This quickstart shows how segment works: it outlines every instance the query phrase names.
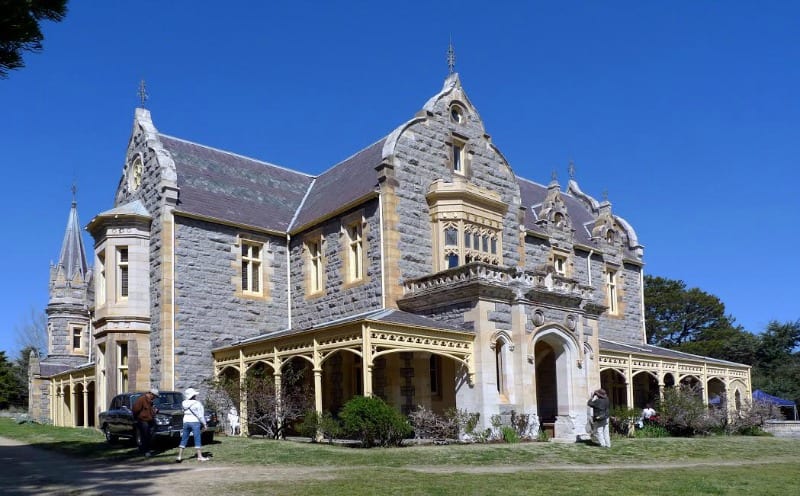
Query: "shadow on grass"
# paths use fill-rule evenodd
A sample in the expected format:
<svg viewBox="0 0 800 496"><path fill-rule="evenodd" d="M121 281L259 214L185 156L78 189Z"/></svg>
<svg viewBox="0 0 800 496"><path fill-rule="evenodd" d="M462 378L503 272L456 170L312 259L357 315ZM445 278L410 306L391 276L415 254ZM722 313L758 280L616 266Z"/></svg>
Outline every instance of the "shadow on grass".
<svg viewBox="0 0 800 496"><path fill-rule="evenodd" d="M176 451L173 446L158 443L154 448L154 456L146 458L132 445L127 443L118 443L71 441L33 443L25 445L0 445L0 480L4 481L1 493L5 495L17 495L21 496L49 494L123 494L138 495L153 494L159 478L173 474L177 470L183 470L174 461Z"/></svg>

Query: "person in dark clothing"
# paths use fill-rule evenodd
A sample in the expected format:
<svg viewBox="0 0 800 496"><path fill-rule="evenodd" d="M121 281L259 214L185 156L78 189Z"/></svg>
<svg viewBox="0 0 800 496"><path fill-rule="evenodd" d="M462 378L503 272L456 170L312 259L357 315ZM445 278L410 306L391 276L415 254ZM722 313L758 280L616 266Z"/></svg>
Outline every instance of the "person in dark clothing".
<svg viewBox="0 0 800 496"><path fill-rule="evenodd" d="M154 455L150 448L152 435L155 428L155 416L158 410L153 403L155 398L159 396L158 389L153 388L138 398L134 403L132 412L136 423L136 428L140 434L141 443L138 450L147 457Z"/></svg>
<svg viewBox="0 0 800 496"><path fill-rule="evenodd" d="M609 431L609 412L610 402L605 390L601 388L594 391L587 405L592 408L592 426L593 434L599 443L601 447L609 448L611 447Z"/></svg>

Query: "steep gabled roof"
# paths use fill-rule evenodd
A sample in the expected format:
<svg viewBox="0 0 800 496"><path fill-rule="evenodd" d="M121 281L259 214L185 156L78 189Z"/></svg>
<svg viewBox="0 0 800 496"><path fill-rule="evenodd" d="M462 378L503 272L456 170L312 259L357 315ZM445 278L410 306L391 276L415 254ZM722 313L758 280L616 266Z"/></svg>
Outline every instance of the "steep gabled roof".
<svg viewBox="0 0 800 496"><path fill-rule="evenodd" d="M88 272L88 264L85 253L84 245L77 212L77 202L73 200L71 206L65 233L57 266L64 276L66 280L70 281L74 280L77 275L81 281L86 281Z"/></svg>
<svg viewBox="0 0 800 496"><path fill-rule="evenodd" d="M381 163L383 145L386 138L382 139L355 154L331 168L317 177L291 226L291 229L303 227L377 190L378 184L378 176L375 168Z"/></svg>
<svg viewBox="0 0 800 496"><path fill-rule="evenodd" d="M268 163L165 135L158 134L159 140L172 157L176 167L178 186L180 190L177 211L222 221L280 232L288 232L289 225L313 180L311 176L293 171Z"/></svg>

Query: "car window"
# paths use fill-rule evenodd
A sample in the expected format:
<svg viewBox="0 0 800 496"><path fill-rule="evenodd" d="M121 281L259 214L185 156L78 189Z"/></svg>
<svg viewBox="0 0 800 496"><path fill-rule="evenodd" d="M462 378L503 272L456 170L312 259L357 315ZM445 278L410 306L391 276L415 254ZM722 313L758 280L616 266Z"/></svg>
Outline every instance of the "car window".
<svg viewBox="0 0 800 496"><path fill-rule="evenodd" d="M183 400L183 394L176 392L161 392L160 395L154 402L157 406L166 405L180 405Z"/></svg>

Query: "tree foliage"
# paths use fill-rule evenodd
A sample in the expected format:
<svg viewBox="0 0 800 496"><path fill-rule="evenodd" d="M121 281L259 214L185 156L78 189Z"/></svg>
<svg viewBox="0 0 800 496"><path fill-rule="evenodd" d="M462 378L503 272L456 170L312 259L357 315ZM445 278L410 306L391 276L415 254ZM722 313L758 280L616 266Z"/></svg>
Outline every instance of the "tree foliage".
<svg viewBox="0 0 800 496"><path fill-rule="evenodd" d="M0 410L4 410L12 407L24 407L27 401L27 378L23 380L18 366L14 363L8 360L4 351L0 351Z"/></svg>
<svg viewBox="0 0 800 496"><path fill-rule="evenodd" d="M715 296L695 288L687 289L683 281L645 275L645 285L644 289L646 326L649 343L703 356L751 365L752 387L800 403L800 320L785 322L771 321L761 334L754 334L735 324L734 318L725 314L724 304Z"/></svg>
<svg viewBox="0 0 800 496"><path fill-rule="evenodd" d="M22 55L24 51L40 52L43 48L42 42L44 38L40 28L40 22L46 20L57 22L61 21L65 16L67 11L67 0L0 0L0 78L7 78L8 71L24 67Z"/></svg>
<svg viewBox="0 0 800 496"><path fill-rule="evenodd" d="M728 329L732 327L732 319L726 316L724 304L715 296L695 288L687 289L683 281L651 276L644 277L645 322L649 344L671 347L695 340L702 333L719 329Z"/></svg>

